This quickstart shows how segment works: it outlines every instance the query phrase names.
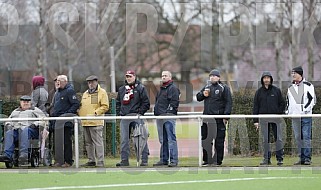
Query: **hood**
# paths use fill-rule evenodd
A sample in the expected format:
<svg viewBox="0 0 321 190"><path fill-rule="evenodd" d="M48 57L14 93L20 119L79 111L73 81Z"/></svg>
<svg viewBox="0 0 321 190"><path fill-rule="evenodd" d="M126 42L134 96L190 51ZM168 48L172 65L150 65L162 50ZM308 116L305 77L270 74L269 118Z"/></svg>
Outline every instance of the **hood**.
<svg viewBox="0 0 321 190"><path fill-rule="evenodd" d="M44 86L45 80L46 79L42 76L34 76L32 79L33 89L35 89L39 86Z"/></svg>
<svg viewBox="0 0 321 190"><path fill-rule="evenodd" d="M269 76L271 79L271 86L273 83L273 78L270 72L269 71L265 71L262 73L261 80L261 85L264 86L263 79L265 76Z"/></svg>

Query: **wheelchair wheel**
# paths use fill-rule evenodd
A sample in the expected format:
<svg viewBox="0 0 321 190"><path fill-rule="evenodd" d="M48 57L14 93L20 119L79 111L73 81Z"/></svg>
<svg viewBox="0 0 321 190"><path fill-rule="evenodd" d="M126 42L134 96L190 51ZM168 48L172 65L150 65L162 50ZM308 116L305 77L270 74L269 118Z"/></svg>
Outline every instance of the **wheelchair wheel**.
<svg viewBox="0 0 321 190"><path fill-rule="evenodd" d="M5 162L5 164L6 168L10 169L13 168L14 164L13 162Z"/></svg>
<svg viewBox="0 0 321 190"><path fill-rule="evenodd" d="M52 155L51 150L46 148L44 151L44 157L42 161L43 161L43 165L46 166L51 166L52 162Z"/></svg>
<svg viewBox="0 0 321 190"><path fill-rule="evenodd" d="M31 157L31 167L39 167L39 154L32 154Z"/></svg>

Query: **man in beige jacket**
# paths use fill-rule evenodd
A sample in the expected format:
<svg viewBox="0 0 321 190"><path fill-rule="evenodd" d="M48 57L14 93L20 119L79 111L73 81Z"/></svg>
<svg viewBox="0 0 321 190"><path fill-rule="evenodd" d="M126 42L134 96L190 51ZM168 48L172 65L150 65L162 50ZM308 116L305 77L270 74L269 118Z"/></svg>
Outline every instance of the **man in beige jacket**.
<svg viewBox="0 0 321 190"><path fill-rule="evenodd" d="M85 145L88 157L88 162L82 165L84 167L104 167L104 153L103 136L103 132L104 120L82 120L82 126L84 127L85 141ZM85 91L82 97L81 104L79 112L79 116L100 116L104 115L109 108L109 102L107 94L105 90L101 88L98 82L98 77L93 75L86 79L89 89ZM97 158L97 163L95 162Z"/></svg>

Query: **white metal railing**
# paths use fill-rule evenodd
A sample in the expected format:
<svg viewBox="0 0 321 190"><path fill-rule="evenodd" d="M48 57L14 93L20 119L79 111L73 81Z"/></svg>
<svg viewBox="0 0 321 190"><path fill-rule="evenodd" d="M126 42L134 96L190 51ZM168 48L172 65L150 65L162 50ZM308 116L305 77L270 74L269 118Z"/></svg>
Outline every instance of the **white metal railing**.
<svg viewBox="0 0 321 190"><path fill-rule="evenodd" d="M26 120L31 121L42 121L59 120L74 121L75 151L75 160L76 168L79 168L79 141L78 137L79 133L79 120L113 120L128 119L128 120L143 119L197 119L199 123L198 128L199 133L198 138L199 142L198 147L199 145L199 166L201 166L202 157L201 134L202 119L221 118L223 119L227 117L231 119L242 118L246 119L261 118L295 118L308 117L317 118L321 117L321 114L317 114L295 115L275 115L271 114L261 115L203 115L199 112L183 112L183 115L182 112L177 115L156 116L148 114L143 116L144 115L128 116L90 116L82 117L78 116L70 117L53 117L31 118L0 118L0 122L15 121L22 121Z"/></svg>

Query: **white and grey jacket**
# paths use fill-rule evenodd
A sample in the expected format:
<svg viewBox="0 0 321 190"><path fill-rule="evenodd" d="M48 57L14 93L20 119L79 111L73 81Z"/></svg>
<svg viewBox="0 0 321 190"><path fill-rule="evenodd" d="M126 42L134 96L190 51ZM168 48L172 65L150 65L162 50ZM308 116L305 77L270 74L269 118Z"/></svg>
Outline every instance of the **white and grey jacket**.
<svg viewBox="0 0 321 190"><path fill-rule="evenodd" d="M32 125L33 123L36 127L37 126L47 127L47 122L39 118L43 118L46 117L44 113L38 108L36 107L32 107L26 110L24 110L19 107L13 111L9 117L10 118L23 118L23 120L19 121L13 121L7 122L6 121L5 126L10 126L10 128L17 129L23 129ZM41 120L37 121L25 120L28 118L38 118Z"/></svg>
<svg viewBox="0 0 321 190"><path fill-rule="evenodd" d="M312 114L312 110L314 106L316 103L316 97L314 87L311 83L303 79L300 83L296 84L294 83L288 88L287 97L288 108L287 113L290 114Z"/></svg>

